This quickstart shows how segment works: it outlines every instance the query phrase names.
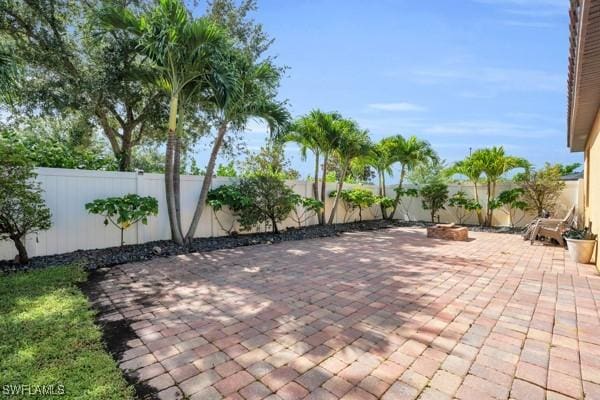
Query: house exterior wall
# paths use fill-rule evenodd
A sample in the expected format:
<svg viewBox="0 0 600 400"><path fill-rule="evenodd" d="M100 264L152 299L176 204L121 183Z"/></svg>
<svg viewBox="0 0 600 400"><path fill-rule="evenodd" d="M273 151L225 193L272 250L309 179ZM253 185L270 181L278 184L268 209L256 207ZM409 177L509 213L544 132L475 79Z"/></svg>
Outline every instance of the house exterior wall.
<svg viewBox="0 0 600 400"><path fill-rule="evenodd" d="M600 234L600 112L598 112L591 131L589 134L584 154L584 183L583 187L584 207L584 219L587 227L591 224L592 230L595 234ZM596 257L596 263L598 266L598 257Z"/></svg>

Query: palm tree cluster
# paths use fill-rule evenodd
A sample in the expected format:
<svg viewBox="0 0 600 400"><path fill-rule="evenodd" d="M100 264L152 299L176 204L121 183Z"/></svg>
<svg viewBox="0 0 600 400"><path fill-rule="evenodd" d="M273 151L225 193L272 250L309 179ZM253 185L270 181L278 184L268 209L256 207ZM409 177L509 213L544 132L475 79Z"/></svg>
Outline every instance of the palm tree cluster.
<svg viewBox="0 0 600 400"><path fill-rule="evenodd" d="M530 163L523 158L507 155L502 146L493 146L495 147L479 149L475 151L463 160L454 163L447 171L448 176L459 175L467 179L473 184L474 190L474 198L476 203L480 203L479 189L481 185L485 185L487 192L487 200L485 210L481 208L476 209L479 225L492 226L493 221L494 203L496 200L496 187L500 179L504 178L507 173L518 168L523 168L526 172L530 167Z"/></svg>
<svg viewBox="0 0 600 400"><path fill-rule="evenodd" d="M109 7L100 12L99 19L107 35L123 30L136 39L140 63L151 67L151 78L164 92L168 98L167 139L165 161L165 183L167 206L172 238L177 244L184 244L193 238L206 203L207 194L210 187L217 157L228 132L242 130L250 119L257 118L265 120L273 133L288 123L289 115L285 103L276 99L281 72L269 59L258 60L255 54L244 47L227 29L208 17L194 18L181 0L160 0L154 8L142 13L136 13L125 7ZM179 177L182 133L186 116L202 113L212 123L216 133L197 204L188 229L184 230L181 219Z"/></svg>
<svg viewBox="0 0 600 400"><path fill-rule="evenodd" d="M328 162L333 155L341 162L341 173L338 180L334 203L327 219L325 208L319 216L319 224L333 223L345 179L351 166L370 166L377 172L379 183L379 195L383 198L387 197L385 175L392 175L393 167L399 165L400 175L395 197L391 199L392 211L388 216L386 202L381 202L383 216L392 219L400 202L403 187L407 174L420 164L439 159L429 143L414 136L406 138L401 135L386 137L375 143L371 142L367 131L361 129L356 122L342 117L339 113L314 110L309 113L296 119L280 137L282 141L295 142L300 145L301 154L306 157L308 151L313 153L315 160L314 169L313 196L325 204L326 194L326 180L328 169ZM319 172L321 176L319 183Z"/></svg>

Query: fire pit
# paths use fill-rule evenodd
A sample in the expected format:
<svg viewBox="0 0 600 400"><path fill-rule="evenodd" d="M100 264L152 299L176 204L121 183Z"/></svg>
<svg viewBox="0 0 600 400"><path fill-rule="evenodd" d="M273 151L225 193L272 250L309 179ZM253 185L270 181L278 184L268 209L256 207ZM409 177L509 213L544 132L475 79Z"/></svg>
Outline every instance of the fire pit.
<svg viewBox="0 0 600 400"><path fill-rule="evenodd" d="M456 226L452 223L450 224L438 224L431 227L427 227L427 238L433 238L449 240L458 241L468 241L468 229L465 227Z"/></svg>

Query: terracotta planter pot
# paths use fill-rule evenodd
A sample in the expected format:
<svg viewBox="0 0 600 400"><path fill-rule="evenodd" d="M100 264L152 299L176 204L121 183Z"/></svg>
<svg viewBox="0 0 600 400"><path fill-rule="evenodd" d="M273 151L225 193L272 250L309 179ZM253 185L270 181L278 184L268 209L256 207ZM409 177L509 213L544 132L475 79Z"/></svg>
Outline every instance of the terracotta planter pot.
<svg viewBox="0 0 600 400"><path fill-rule="evenodd" d="M586 240L572 239L566 238L567 246L571 259L576 262L584 264L589 264L593 254L596 243L596 240Z"/></svg>

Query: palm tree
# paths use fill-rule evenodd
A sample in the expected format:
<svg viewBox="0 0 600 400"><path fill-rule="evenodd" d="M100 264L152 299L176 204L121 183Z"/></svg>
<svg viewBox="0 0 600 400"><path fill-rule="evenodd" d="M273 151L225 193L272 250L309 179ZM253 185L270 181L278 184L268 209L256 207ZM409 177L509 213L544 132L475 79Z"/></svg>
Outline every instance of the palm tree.
<svg viewBox="0 0 600 400"><path fill-rule="evenodd" d="M480 164L483 173L485 177L487 188L487 197L486 218L485 222L487 226L491 226L493 221L493 215L494 207L491 206L495 198L496 187L498 180L508 172L514 169L519 168L529 169L530 165L528 161L522 158L513 156L506 155L503 146L495 147L476 150L470 157L476 162Z"/></svg>
<svg viewBox="0 0 600 400"><path fill-rule="evenodd" d="M242 131L250 120L256 118L266 122L272 135L276 135L288 125L290 117L286 103L275 100L281 73L268 59L258 63L247 53L239 50L231 49L228 55L223 61L223 66L227 71L233 84L229 91L211 90L205 100L205 107L211 117L215 121L217 132L212 148L195 211L189 228L185 237L186 242L192 241L201 216L206 205L206 199L211 183L217 157L226 135L229 130Z"/></svg>
<svg viewBox="0 0 600 400"><path fill-rule="evenodd" d="M369 137L368 132L364 130L360 130L358 126L354 121L348 120L338 120L333 123L333 130L339 132L339 137L336 145L333 150L336 156L340 159L342 166L341 174L339 178L338 185L334 202L331 212L329 216L328 224L333 224L334 219L346 176L351 163L355 159L359 157L363 157L367 155L371 148L371 143Z"/></svg>
<svg viewBox="0 0 600 400"><path fill-rule="evenodd" d="M399 203L402 192L404 181L407 173L411 171L420 164L433 160L437 160L438 157L436 153L428 142L420 139L415 136L411 136L406 140L401 134L388 138L390 145L391 156L394 162L400 163L400 176L398 186L395 188L396 194L392 211L388 219L393 219Z"/></svg>
<svg viewBox="0 0 600 400"><path fill-rule="evenodd" d="M319 179L320 143L319 130L314 119L307 115L308 116L303 116L295 120L278 140L285 142L294 142L300 145L301 158L306 161L307 151L310 150L314 155L315 159L314 168L313 195L315 200L319 200L319 190L318 185ZM318 212L319 223L321 223L321 214Z"/></svg>
<svg viewBox="0 0 600 400"><path fill-rule="evenodd" d="M180 0L160 0L156 7L141 16L134 15L129 9L122 7L107 8L100 11L99 19L107 28L125 30L137 37L140 53L151 61L159 77L159 83L169 96L168 137L166 147L165 174L165 188L168 213L171 229L172 239L179 244L183 244L182 228L177 217L174 178L174 165L176 158L178 114L180 114L180 105L181 95L187 85L198 85L202 83L202 78L215 72L217 56L222 48L228 45L227 36L221 28L206 18L194 19Z"/></svg>
<svg viewBox="0 0 600 400"><path fill-rule="evenodd" d="M372 167L376 170L378 175L379 195L382 196L387 196L385 178L386 174L392 175L393 172L392 167L394 160L392 157L391 148L392 141L388 138L384 138L372 145L369 152L364 161L367 165ZM387 209L381 204L382 217L387 219Z"/></svg>
<svg viewBox="0 0 600 400"><path fill-rule="evenodd" d="M480 204L479 199L478 186L482 179L483 171L483 166L479 159L469 156L463 160L456 162L447 170L447 174L451 176L456 174L465 176L474 186L474 196L476 204ZM484 225L484 220L481 208L477 208L476 212L479 224Z"/></svg>

